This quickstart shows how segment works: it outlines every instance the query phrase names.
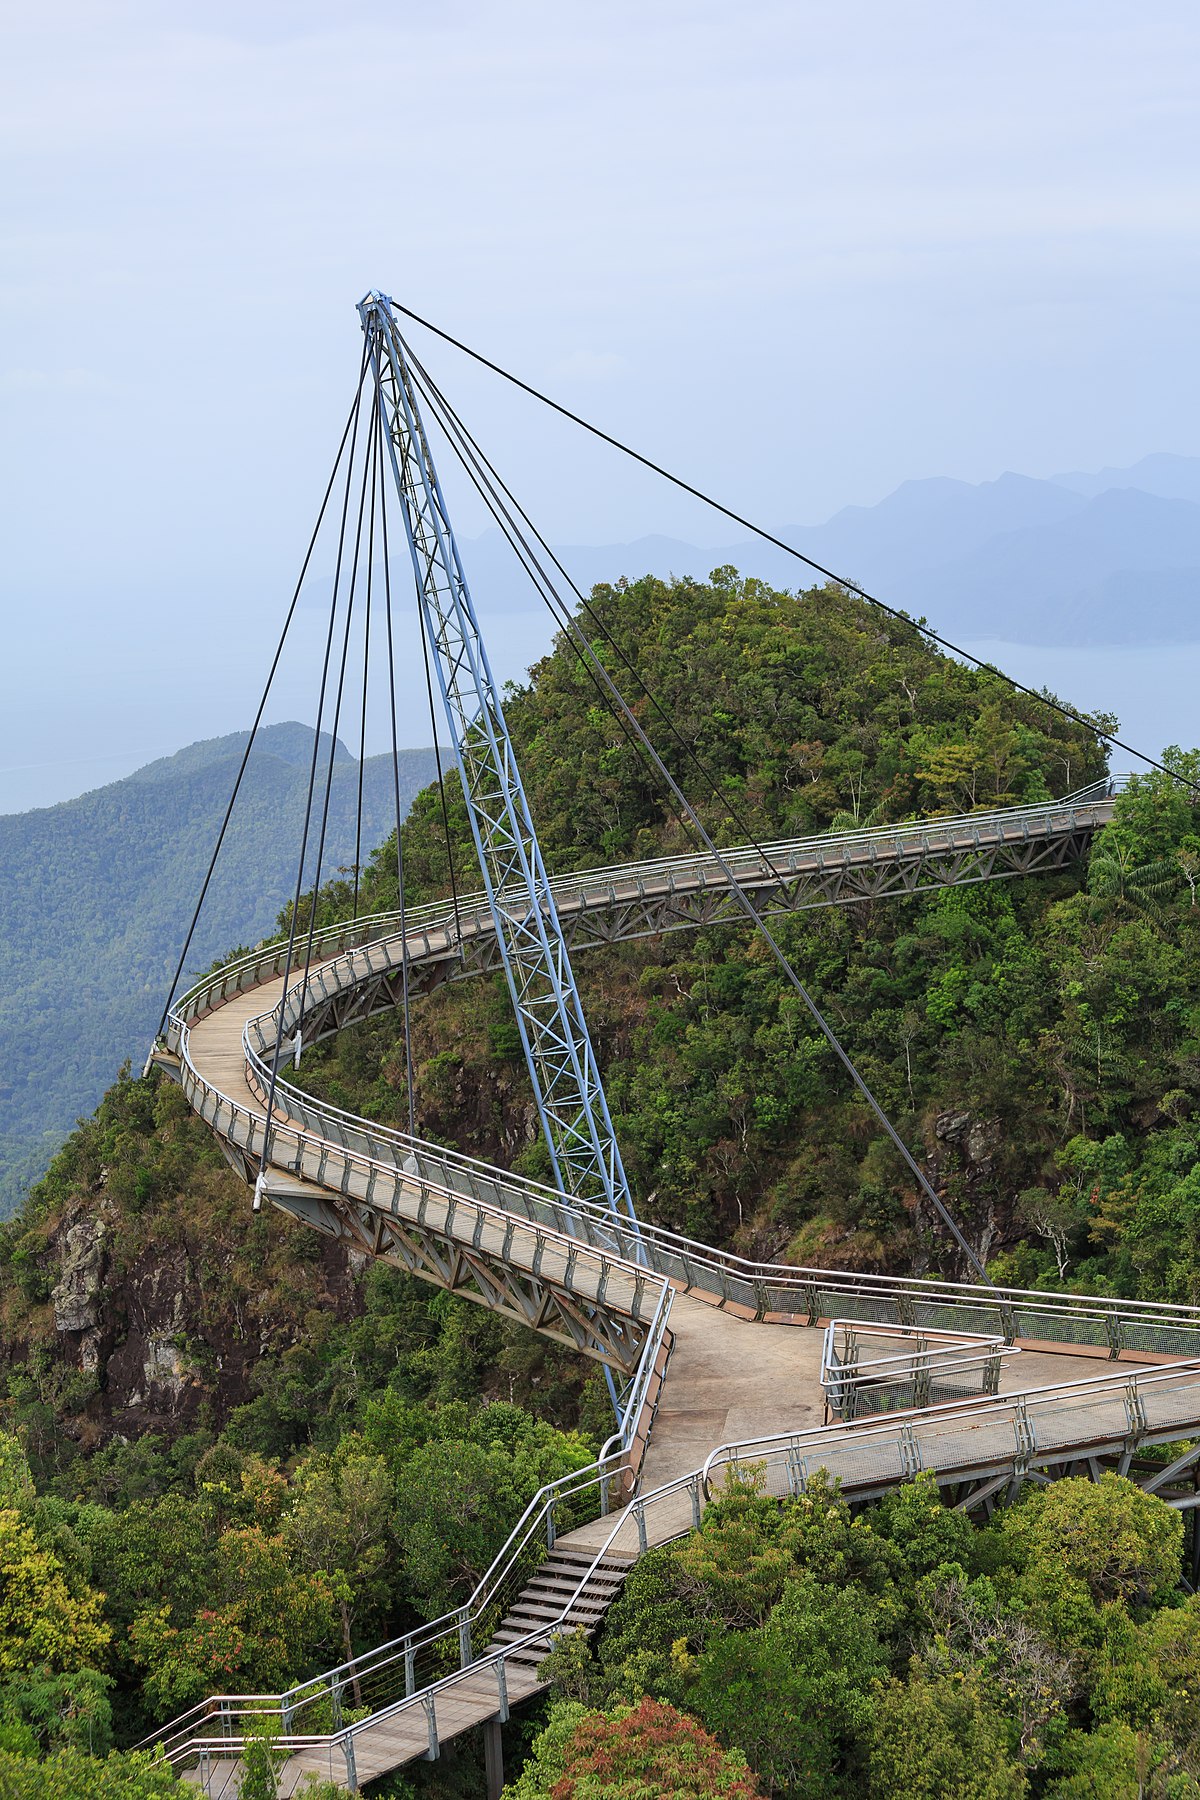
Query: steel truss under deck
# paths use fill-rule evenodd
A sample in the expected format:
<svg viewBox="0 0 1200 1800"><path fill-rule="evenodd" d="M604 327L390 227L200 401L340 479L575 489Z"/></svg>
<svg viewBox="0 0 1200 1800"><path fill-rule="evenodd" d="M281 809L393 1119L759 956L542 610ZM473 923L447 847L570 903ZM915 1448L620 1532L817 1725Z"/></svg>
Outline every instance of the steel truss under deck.
<svg viewBox="0 0 1200 1800"><path fill-rule="evenodd" d="M771 868L740 872L741 885L764 918L828 906L911 896L947 887L1059 871L1086 853L1095 831L1111 817L1110 801L1072 811L1037 835L1005 837L999 829L979 826L973 842L945 846L938 827L912 828L905 843L887 853L858 857L814 850L811 840L772 850ZM711 877L700 864L665 875L619 868L606 880L585 877L555 880L557 921L564 942L573 952L712 924L746 925L746 915L722 876ZM468 910L461 913L461 930L455 935L449 921L436 932L426 931L424 950L408 961L409 994L504 967L504 952L491 919ZM394 962L368 979L321 994L310 989L303 1011L305 1039L310 1043L400 1005L403 975L401 950L396 940Z"/></svg>
<svg viewBox="0 0 1200 1800"><path fill-rule="evenodd" d="M636 1295L634 1314L611 1304L603 1275L594 1292L586 1292L577 1279L576 1259L569 1255L558 1276L544 1269L546 1234L524 1265L514 1247L516 1220L503 1245L490 1249L482 1242L477 1213L474 1232L464 1237L460 1215L471 1210L467 1202L435 1221L421 1205L415 1217L311 1182L291 1179L274 1169L267 1178L266 1197L275 1208L362 1254L388 1262L443 1290L484 1306L602 1364L618 1378L629 1379L638 1367L648 1335L645 1300L659 1285L651 1280ZM218 1140L228 1163L251 1186L260 1164L253 1152L225 1135Z"/></svg>

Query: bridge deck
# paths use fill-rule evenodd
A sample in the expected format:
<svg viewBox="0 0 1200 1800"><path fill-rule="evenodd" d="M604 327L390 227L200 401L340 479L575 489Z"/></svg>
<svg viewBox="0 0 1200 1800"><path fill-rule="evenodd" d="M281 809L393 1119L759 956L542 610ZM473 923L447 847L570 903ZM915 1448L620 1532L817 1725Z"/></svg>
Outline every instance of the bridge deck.
<svg viewBox="0 0 1200 1800"><path fill-rule="evenodd" d="M1200 1383L1195 1364L1127 1393L1125 1378L1192 1354L1178 1320L1153 1318L1124 1330L1095 1309L1088 1327L1032 1297L1008 1297L1005 1330L1023 1349L1000 1366L1000 1401L824 1428L819 1311L858 1304L854 1317L916 1320L957 1304L971 1331L972 1306L994 1312L1001 1302L910 1282L899 1314L853 1283L872 1279L787 1270L756 1280L694 1246L677 1255L644 1226L640 1241L606 1223L564 1222L572 1204L523 1199L507 1176L452 1165L452 1157L323 1108L286 1084L279 1092L269 1196L280 1206L460 1292L457 1265L479 1263L476 1297L630 1373L666 1353L660 1302L665 1271L674 1286L668 1380L640 1390L647 1420L656 1404L637 1500L617 1514L557 1536L558 1546L619 1561L681 1534L696 1521L709 1490L695 1472L719 1451L723 1461L763 1459L769 1491L787 1493L824 1465L853 1497L868 1498L926 1466L989 1497L998 1480L1098 1466L1104 1456L1126 1469L1137 1445L1200 1436ZM987 878L1006 869L971 862L973 848L1058 842L1062 857L1112 812L1103 799L1030 824L1027 818L945 821L844 843L773 846L769 862L737 852L740 879L763 892L764 909L835 903L876 888L805 885L831 868L894 871L919 863L936 882ZM297 1724L280 1792L290 1793L306 1773L360 1784L407 1762L538 1690L535 1663L480 1642L495 1626L482 1626L459 1671L426 1688L400 1688L398 1699L339 1734L310 1745ZM188 1091L251 1179L262 1149L264 1033L253 1023L279 1006L283 987L278 949L256 953L193 1000L178 1052L199 1082ZM554 883L569 936L586 945L700 922L722 900L717 870L681 860L634 871L592 871ZM396 926L382 917L313 967L312 1001L293 984L287 1005L317 1038L397 1001L388 977L403 961ZM457 958L447 916L410 925L409 955L419 967ZM213 1797L236 1790L239 1764L228 1758L191 1770ZM463 943L485 939L492 924L479 896L463 916ZM1092 1391L1051 1391L1013 1403L1002 1397L1113 1376ZM221 1739L204 1739L214 1759L237 1734L235 1703ZM506 1294L493 1275L506 1266L525 1282L525 1294ZM438 1240L423 1265L404 1232ZM257 1074L248 1074L242 1030L249 1024ZM348 1677L321 1676L336 1696ZM1190 1507L1196 1496L1180 1490L1171 1503ZM486 967L486 951L456 968Z"/></svg>
<svg viewBox="0 0 1200 1800"><path fill-rule="evenodd" d="M819 1381L822 1331L812 1326L746 1320L681 1293L672 1305L671 1328L676 1340L643 1471L642 1488L652 1488L701 1466L710 1451L722 1444L809 1429L822 1423L825 1409ZM237 996L191 1027L191 1061L198 1072L215 1087L260 1118L264 1109L246 1079L241 1033L246 1022L278 1003L283 983L278 980ZM1002 1393L1074 1379L1110 1366L1106 1357L1026 1350L1001 1364ZM499 1253L500 1232L495 1245L480 1244ZM1123 1357L1130 1367L1149 1365ZM615 1286L608 1291L615 1302L620 1294Z"/></svg>

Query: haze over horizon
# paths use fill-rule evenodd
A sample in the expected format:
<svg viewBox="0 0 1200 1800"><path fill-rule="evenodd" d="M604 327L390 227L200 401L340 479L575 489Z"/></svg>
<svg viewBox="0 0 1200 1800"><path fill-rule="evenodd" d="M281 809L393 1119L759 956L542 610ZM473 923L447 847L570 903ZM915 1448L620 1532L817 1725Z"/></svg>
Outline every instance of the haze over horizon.
<svg viewBox="0 0 1200 1800"><path fill-rule="evenodd" d="M753 0L733 18L712 0L616 5L588 17L528 0L496 13L477 0L455 0L432 16L370 0L179 4L66 2L51 13L13 15L6 36L0 133L20 176L7 195L11 272L0 293L7 652L18 671L0 727L0 811L59 800L190 742L246 726L301 559L359 361L355 300L373 283L767 527L812 531L848 504L874 509L904 482L1126 470L1153 452L1192 456L1200 196L1193 100L1200 66L1200 18L1176 0L1155 8L1152 30L1113 0L967 11L944 0L834 12L811 1ZM725 525L416 330L416 345L553 543L625 546L653 533L704 549L729 543ZM1060 645L1034 671L1079 702L1185 727L1195 680L1188 658L1149 651L1063 665ZM498 607L490 642L505 675L518 676L548 635L532 612ZM307 615L270 718L312 716L315 615ZM987 640L1029 644L1004 591L987 622ZM457 529L472 540L484 526L476 503L447 478ZM404 691L403 740L427 741L417 687ZM1192 593L1177 551L1170 602L1184 614ZM922 610L948 628L945 592ZM880 593L909 604L899 576Z"/></svg>
<svg viewBox="0 0 1200 1800"><path fill-rule="evenodd" d="M784 527L783 537L804 553L933 625L936 630L1031 686L1046 686L1079 707L1117 714L1124 737L1153 756L1171 741L1190 746L1200 737L1193 700L1200 678L1200 459L1157 454L1127 470L1071 471L1044 482L1011 472L983 485L943 477L905 482L875 508L845 507L818 527ZM39 699L15 693L0 724L0 816L56 805L122 778L153 759L246 725L256 699L248 685L203 693L190 713L180 716L171 688L152 688L162 704L157 714L140 704L151 733L139 746L94 743L84 714L79 731L58 727L56 743L74 753L22 761L22 744L38 744ZM820 579L803 564L758 539L699 545L656 532L625 544L554 546L579 587L647 573L705 575L719 562L793 589ZM494 527L477 538L461 540L464 561L500 680L518 680L549 647L553 625ZM282 681L276 684L265 721L269 726L308 712L329 580L318 571L303 594ZM433 735L416 664L401 660L398 688L400 741L412 744ZM367 751L375 755L387 749L390 727L378 715L368 729ZM121 674L115 667L100 700L109 708Z"/></svg>

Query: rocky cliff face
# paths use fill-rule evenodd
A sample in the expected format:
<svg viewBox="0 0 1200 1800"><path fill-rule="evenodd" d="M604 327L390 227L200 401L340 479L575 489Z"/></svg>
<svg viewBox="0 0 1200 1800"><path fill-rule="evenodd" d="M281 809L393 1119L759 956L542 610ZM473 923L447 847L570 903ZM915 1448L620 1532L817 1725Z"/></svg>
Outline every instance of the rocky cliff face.
<svg viewBox="0 0 1200 1800"><path fill-rule="evenodd" d="M990 1180L1002 1142L1002 1125L998 1119L981 1119L969 1111L957 1110L940 1113L933 1123L933 1145L927 1157L927 1172L938 1193L944 1195L984 1264L1011 1227L1011 1216L1001 1217L996 1202L994 1183Z"/></svg>
<svg viewBox="0 0 1200 1800"><path fill-rule="evenodd" d="M5 1278L0 1285L0 1376L36 1387L62 1428L87 1445L151 1431L174 1437L201 1424L218 1429L233 1410L255 1397L255 1370L264 1358L301 1342L317 1314L349 1319L361 1310L361 1263L340 1246L278 1216L254 1217L247 1188L222 1164L208 1135L186 1116L178 1093L162 1090L140 1132L122 1131L126 1168L77 1154L98 1131L91 1121L76 1135L73 1169L56 1163L23 1217L5 1229Z"/></svg>

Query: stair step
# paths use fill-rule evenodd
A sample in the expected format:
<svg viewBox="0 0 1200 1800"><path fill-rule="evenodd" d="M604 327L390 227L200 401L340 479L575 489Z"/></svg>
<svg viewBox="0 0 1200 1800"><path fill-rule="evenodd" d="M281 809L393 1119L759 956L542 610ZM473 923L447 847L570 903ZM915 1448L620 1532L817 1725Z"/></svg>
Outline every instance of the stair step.
<svg viewBox="0 0 1200 1800"><path fill-rule="evenodd" d="M590 1568L595 1561L600 1571L606 1568L630 1568L637 1559L633 1557L601 1557L597 1563L595 1550L574 1550L563 1548L563 1544L555 1544L546 1562L568 1562L577 1568L582 1563L584 1568Z"/></svg>
<svg viewBox="0 0 1200 1800"><path fill-rule="evenodd" d="M530 1579L536 1582L546 1582L573 1588L582 1586L615 1592L623 1583L623 1578L600 1572L590 1575L586 1571L558 1570L544 1564Z"/></svg>
<svg viewBox="0 0 1200 1800"><path fill-rule="evenodd" d="M581 1607L600 1612L607 1610L612 1597L588 1593L580 1595L550 1591L546 1592L531 1587L514 1598L509 1610L519 1610L531 1605L552 1608L555 1614L566 1608Z"/></svg>
<svg viewBox="0 0 1200 1800"><path fill-rule="evenodd" d="M514 1652L507 1660L537 1666L549 1653L551 1647L548 1643L543 1645L534 1645L526 1646ZM507 1644L516 1640L512 1638L501 1639L497 1636L489 1647L503 1649Z"/></svg>
<svg viewBox="0 0 1200 1800"><path fill-rule="evenodd" d="M567 1595L577 1592L584 1592L601 1596L608 1600L615 1598L620 1591L622 1584L618 1582L579 1579L550 1574L538 1570L526 1584L526 1588L541 1587Z"/></svg>
<svg viewBox="0 0 1200 1800"><path fill-rule="evenodd" d="M565 1550L557 1547L548 1554L545 1566L556 1566L578 1568L589 1568L595 1563L597 1570L611 1570L622 1574L627 1573L634 1559L612 1558L601 1558L597 1563L593 1552Z"/></svg>
<svg viewBox="0 0 1200 1800"><path fill-rule="evenodd" d="M606 1608L615 1597L615 1593L597 1590L590 1586L579 1589L569 1585L549 1584L537 1580L528 1584L517 1599L516 1604L526 1599L540 1599L561 1604L577 1601L584 1604Z"/></svg>
<svg viewBox="0 0 1200 1800"><path fill-rule="evenodd" d="M535 1600L526 1601L522 1598L514 1606L506 1616L506 1622L521 1620L530 1621L530 1628L543 1623L552 1624L562 1616L563 1608L559 1605L551 1605Z"/></svg>

